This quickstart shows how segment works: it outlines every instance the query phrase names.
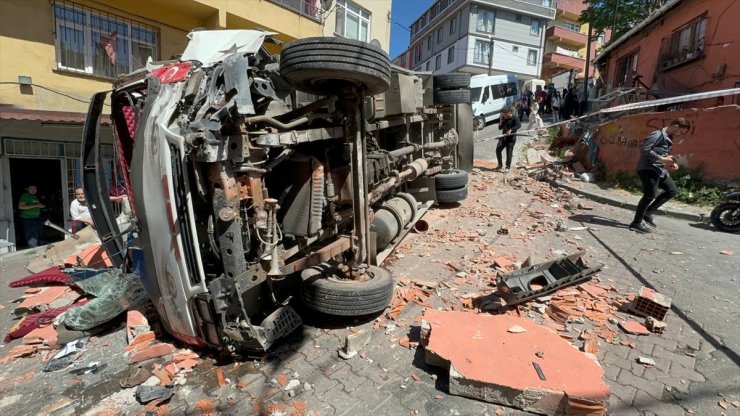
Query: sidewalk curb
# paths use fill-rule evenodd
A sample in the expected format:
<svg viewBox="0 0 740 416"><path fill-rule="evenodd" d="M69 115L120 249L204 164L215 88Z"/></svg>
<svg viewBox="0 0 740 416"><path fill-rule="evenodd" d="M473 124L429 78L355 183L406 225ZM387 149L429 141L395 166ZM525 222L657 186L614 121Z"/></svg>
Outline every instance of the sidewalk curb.
<svg viewBox="0 0 740 416"><path fill-rule="evenodd" d="M605 204L633 210L637 208L637 204L623 200L598 194L588 191L583 190L563 182L556 180L551 180L550 182L552 186L566 189L574 193L582 196L593 201ZM704 223L704 222L708 221L708 215L691 213L671 208L661 208L657 211L663 215L671 217Z"/></svg>

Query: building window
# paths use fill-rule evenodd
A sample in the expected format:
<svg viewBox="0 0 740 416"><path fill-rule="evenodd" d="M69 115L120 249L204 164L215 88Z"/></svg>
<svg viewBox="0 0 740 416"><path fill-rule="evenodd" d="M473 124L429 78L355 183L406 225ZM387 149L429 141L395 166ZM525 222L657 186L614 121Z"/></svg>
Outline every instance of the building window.
<svg viewBox="0 0 740 416"><path fill-rule="evenodd" d="M430 71L431 69L431 61L427 61L425 65L425 69L426 71Z"/></svg>
<svg viewBox="0 0 740 416"><path fill-rule="evenodd" d="M341 36L352 39L368 42L370 35L370 31L371 13L348 0L337 0L335 32Z"/></svg>
<svg viewBox="0 0 740 416"><path fill-rule="evenodd" d="M637 68L638 58L638 51L634 51L618 59L616 65L616 69L614 83L614 87L624 87L633 85L632 78L633 72L635 72Z"/></svg>
<svg viewBox="0 0 740 416"><path fill-rule="evenodd" d="M119 74L127 73L144 66L149 56L158 61L158 45L159 37L158 30L153 27L71 3L55 3L54 10L56 33L56 62L59 69L113 78Z"/></svg>
<svg viewBox="0 0 740 416"><path fill-rule="evenodd" d="M530 29L530 34L532 35L539 36L540 32L540 21L535 19L532 19Z"/></svg>
<svg viewBox="0 0 740 416"><path fill-rule="evenodd" d="M442 43L443 39L443 32L442 28L439 28L437 31L437 44Z"/></svg>
<svg viewBox="0 0 740 416"><path fill-rule="evenodd" d="M604 44L605 42L605 34L603 33L601 33L597 35L597 37L596 42L599 44Z"/></svg>
<svg viewBox="0 0 740 416"><path fill-rule="evenodd" d="M456 31L457 16L453 16L450 21L449 24L449 34L451 35L455 33Z"/></svg>
<svg viewBox="0 0 740 416"><path fill-rule="evenodd" d="M698 58L703 55L705 40L705 34L707 18L703 17L697 19L673 32L670 36L662 40L660 61L662 69L666 69L679 64Z"/></svg>
<svg viewBox="0 0 740 416"><path fill-rule="evenodd" d="M534 66L537 64L537 50L531 49L529 49L527 59L527 65Z"/></svg>
<svg viewBox="0 0 740 416"><path fill-rule="evenodd" d="M519 51L519 47L515 45L513 45L512 48L512 52L517 52Z"/></svg>
<svg viewBox="0 0 740 416"><path fill-rule="evenodd" d="M522 20L522 15L518 14L516 14L515 17L515 21L517 22L521 22Z"/></svg>
<svg viewBox="0 0 740 416"><path fill-rule="evenodd" d="M441 70L442 58L441 54L438 54L435 58L435 70Z"/></svg>
<svg viewBox="0 0 740 416"><path fill-rule="evenodd" d="M453 45L454 46L449 47L447 51L447 62L448 64L452 64L454 62L455 54L455 46Z"/></svg>
<svg viewBox="0 0 740 416"><path fill-rule="evenodd" d="M490 42L481 40L476 40L475 44L474 53L474 63L483 64L488 64L489 60L489 56L491 45L490 47Z"/></svg>
<svg viewBox="0 0 740 416"><path fill-rule="evenodd" d="M432 49L433 44L432 43L432 37L430 34L427 38L427 50L431 51Z"/></svg>
<svg viewBox="0 0 740 416"><path fill-rule="evenodd" d="M551 4L551 1L549 0L542 0L542 5L543 7L547 7L549 8Z"/></svg>
<svg viewBox="0 0 740 416"><path fill-rule="evenodd" d="M477 16L476 30L480 32L493 33L494 29L494 25L495 13L492 11L479 9Z"/></svg>
<svg viewBox="0 0 740 416"><path fill-rule="evenodd" d="M418 63L421 61L422 49L421 43L415 47L414 54L414 63Z"/></svg>
<svg viewBox="0 0 740 416"><path fill-rule="evenodd" d="M561 22L561 27L575 32L579 32L580 34L581 26L581 25L570 22Z"/></svg>

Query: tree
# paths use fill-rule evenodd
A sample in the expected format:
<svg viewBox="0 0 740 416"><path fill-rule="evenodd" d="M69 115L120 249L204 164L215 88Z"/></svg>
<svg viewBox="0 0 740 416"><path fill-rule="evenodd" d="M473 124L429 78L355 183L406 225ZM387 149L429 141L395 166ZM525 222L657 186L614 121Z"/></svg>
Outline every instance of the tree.
<svg viewBox="0 0 740 416"><path fill-rule="evenodd" d="M609 29L612 31L611 40L617 39L647 17L653 12L669 1L681 1L679 0L583 0L587 7L581 14L579 21L582 23L589 23L594 33L602 33Z"/></svg>

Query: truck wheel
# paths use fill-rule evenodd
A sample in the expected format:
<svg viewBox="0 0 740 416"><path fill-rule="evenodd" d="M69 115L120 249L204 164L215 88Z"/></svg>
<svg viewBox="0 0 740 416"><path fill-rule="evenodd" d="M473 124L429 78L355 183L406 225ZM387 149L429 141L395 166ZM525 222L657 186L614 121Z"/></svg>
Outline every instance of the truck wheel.
<svg viewBox="0 0 740 416"><path fill-rule="evenodd" d="M468 88L470 87L470 80L471 74L467 73L449 73L447 74L433 75L433 85L435 90L459 89Z"/></svg>
<svg viewBox="0 0 740 416"><path fill-rule="evenodd" d="M442 90L434 92L434 103L440 105L459 104L466 103L470 103L470 91L467 89L459 89L455 90Z"/></svg>
<svg viewBox="0 0 740 416"><path fill-rule="evenodd" d="M437 190L436 196L437 198L437 202L441 204L458 202L462 201L466 199L468 195L468 188L466 185L465 187L454 189Z"/></svg>
<svg viewBox="0 0 740 416"><path fill-rule="evenodd" d="M302 91L319 95L328 95L336 93L339 87L337 80L347 81L358 85L364 88L366 95L374 95L384 92L389 88L391 71L389 58L381 48L364 42L344 38L328 37L314 37L297 40L289 43L282 50L280 60L280 73L291 85Z"/></svg>
<svg viewBox="0 0 740 416"><path fill-rule="evenodd" d="M439 173L434 176L435 180L435 184L437 191L441 190L458 189L466 186L468 181L468 174L466 171L457 169L452 169L448 171Z"/></svg>
<svg viewBox="0 0 740 416"><path fill-rule="evenodd" d="M341 279L329 272L325 274L320 265L305 270L300 274L303 281L302 298L304 305L316 311L332 315L345 316L360 316L379 312L385 309L390 303L393 293L394 283L390 272L377 266L368 266L367 275L369 279L362 281Z"/></svg>
<svg viewBox="0 0 740 416"><path fill-rule="evenodd" d="M474 121L474 125L476 130L481 130L485 128L486 127L486 123L485 118L482 114L481 116L475 117Z"/></svg>

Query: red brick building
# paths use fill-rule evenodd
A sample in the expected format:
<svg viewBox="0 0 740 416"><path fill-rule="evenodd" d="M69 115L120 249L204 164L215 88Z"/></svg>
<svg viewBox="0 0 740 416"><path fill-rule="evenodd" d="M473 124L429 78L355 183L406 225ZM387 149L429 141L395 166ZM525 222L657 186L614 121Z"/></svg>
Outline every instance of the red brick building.
<svg viewBox="0 0 740 416"><path fill-rule="evenodd" d="M647 98L663 98L696 92L703 92L740 87L740 6L740 0L671 0L624 35L607 46L594 60L603 77L602 95L621 88L626 89L634 87L638 78L642 82L643 94L647 93ZM736 96L722 99L710 99L691 103L690 107L704 108L725 104L740 104L740 97Z"/></svg>

